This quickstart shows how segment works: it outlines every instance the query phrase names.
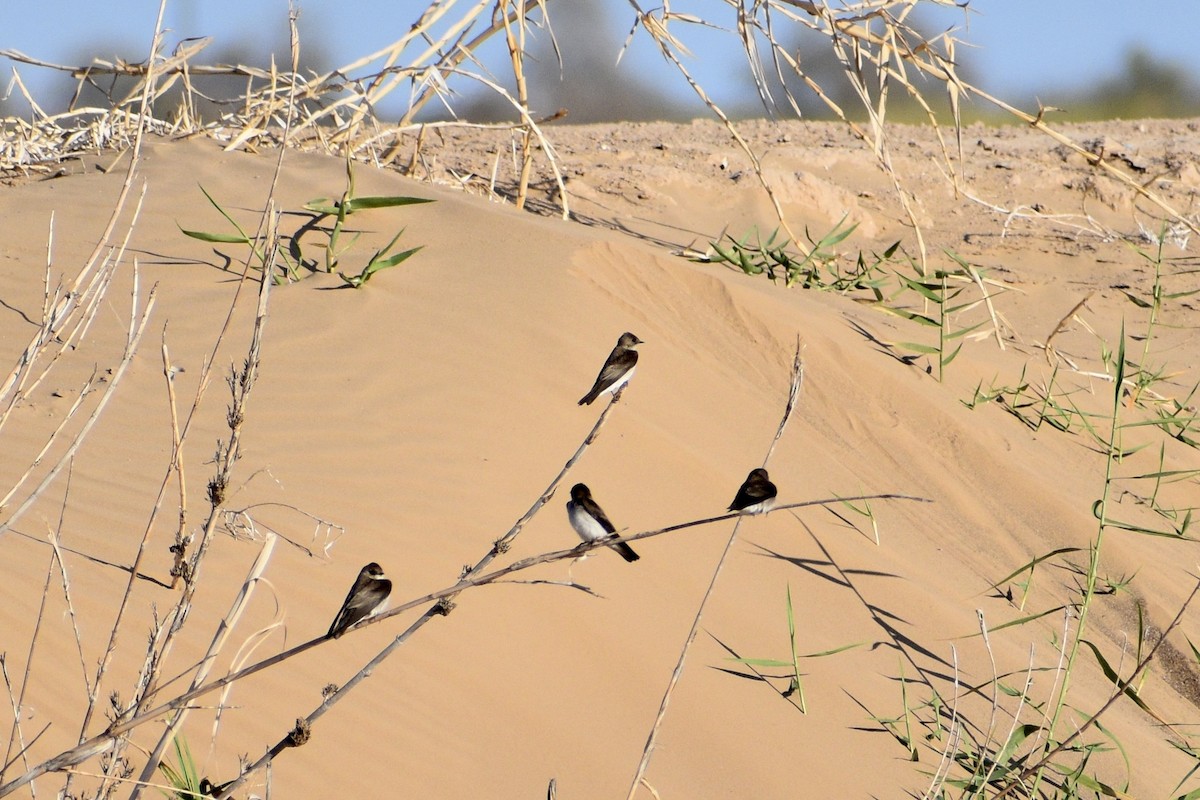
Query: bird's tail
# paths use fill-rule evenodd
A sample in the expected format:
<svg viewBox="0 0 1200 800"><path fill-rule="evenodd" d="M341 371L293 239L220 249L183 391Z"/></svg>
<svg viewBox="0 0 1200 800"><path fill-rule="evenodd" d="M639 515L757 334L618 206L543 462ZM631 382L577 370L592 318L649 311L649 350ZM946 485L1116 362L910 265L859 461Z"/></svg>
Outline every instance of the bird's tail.
<svg viewBox="0 0 1200 800"><path fill-rule="evenodd" d="M610 546L616 551L628 562L633 562L639 560L640 556L626 543L622 542L618 542Z"/></svg>

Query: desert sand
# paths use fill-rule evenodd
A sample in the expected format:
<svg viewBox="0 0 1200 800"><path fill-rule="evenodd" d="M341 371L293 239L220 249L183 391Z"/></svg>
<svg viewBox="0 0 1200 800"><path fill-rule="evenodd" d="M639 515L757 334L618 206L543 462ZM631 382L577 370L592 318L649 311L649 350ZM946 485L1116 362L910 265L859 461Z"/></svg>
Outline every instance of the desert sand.
<svg viewBox="0 0 1200 800"><path fill-rule="evenodd" d="M225 501L235 524L217 528L189 620L162 673L189 676L269 537L279 538L213 676L323 634L362 565L377 560L395 583L392 606L452 585L539 497L608 404L577 405L622 330L645 339L636 375L583 456L495 566L578 543L563 509L571 483L586 482L618 528L630 534L722 513L750 469L763 463L783 413L797 342L805 372L796 408L768 464L781 504L892 492L927 499L872 501L875 523L837 503L744 518L671 698L638 798L921 797L959 727L963 753L1009 736L1014 712L1031 722L1061 683L1060 644L1077 623L1058 610L1079 600L1105 483L1115 354L1123 325L1130 359L1141 363L1150 311L1129 299L1152 296L1154 242L1163 212L1033 130L974 127L964 130L960 190L948 178L938 142L926 128L893 128L895 167L924 232L930 270L956 268L950 250L989 278L1000 331L978 302L952 316L955 328L981 323L939 381L935 364L898 343L936 341L936 330L881 311L864 292L809 291L692 258L723 235L767 234L779 224L748 163L717 123L551 127L572 213L563 221L558 189L541 158L527 212L512 208L510 136L492 131L440 131L387 167L357 166L359 195L415 195L437 202L364 213L352 254L370 253L404 227L400 246L424 249L355 291L327 273L271 288L259 378L247 403L240 453ZM208 360L215 368L183 449L188 530L204 524L216 442L226 439L227 373L246 357L260 273L240 281L244 248L189 239L179 229L231 232L200 187L254 231L279 153L224 152L220 141L150 139L132 189L145 197L118 269L86 336L17 402L3 430L2 489L16 485L95 372L95 390L0 514L4 575L0 621L6 680L19 688L32 658L20 722L28 752L4 773L5 782L108 725L101 712L80 732L81 710L160 488L166 486L133 593L99 697L129 696L153 620L180 596L169 577L179 507L163 346L168 349L180 417L186 417ZM276 757L269 774L271 797L544 797L553 778L560 799L625 797L687 633L735 523L729 520L639 541L636 564L602 548L581 562L555 561L463 593L313 726L309 741ZM58 177L13 175L0 197L0 337L5 365L15 365L42 318L48 231L54 218L50 283L72 279L95 245L125 175L114 152L67 161ZM917 259L916 238L870 148L834 124L747 124L794 232L821 236L842 218L860 227L836 248L844 266L897 242ZM345 635L199 700L183 728L201 775L228 782L321 703L323 686L343 683L422 612L417 608ZM1191 607L1139 686L1147 711L1122 698L1102 718L1132 766L1095 727L1082 740L1109 745L1088 767L1130 797L1177 797L1200 785L1177 741L1194 743L1200 680L1187 640L1200 641ZM1125 677L1181 607L1200 573L1193 540L1106 528L1101 546L1101 589L1089 609L1087 637ZM1197 448L1148 425L1123 431L1108 516L1156 531L1184 522L1153 511L1200 506ZM1196 222L1199 123L1142 121L1067 129ZM1195 296L1167 298L1149 339L1147 367L1163 372L1149 395L1122 399L1122 420L1152 419L1173 398L1195 417L1200 315ZM345 162L316 152L286 151L275 202L291 232L306 201L342 193ZM132 292L143 309L153 286L155 304L139 349L78 454L15 523L11 516L61 456L113 376L130 325ZM1051 382L1058 402L1085 410L1096 432L1025 426L1002 400L971 402L979 389ZM1086 646L1072 678L1060 736L1103 705L1113 687ZM1177 224L1165 245L1161 287L1168 296L1199 289L1195 236ZM792 593L798 653L843 652L800 660L806 713L788 691L788 668L744 665L736 657L790 661L787 593ZM136 777L162 726L139 727L126 754ZM48 541L57 532L70 587L68 604ZM1031 683L1029 704L994 690L995 674L1010 688ZM916 762L899 739L907 696ZM946 701L937 740L928 704L934 690ZM58 791L62 773L38 778L38 797ZM1181 470L1158 489L1134 476ZM266 796L266 772L235 793ZM1005 578L1030 561L1066 547L1028 574ZM241 284L227 339L212 350ZM979 629L1045 613L981 638ZM911 291L890 305L925 311Z"/></svg>

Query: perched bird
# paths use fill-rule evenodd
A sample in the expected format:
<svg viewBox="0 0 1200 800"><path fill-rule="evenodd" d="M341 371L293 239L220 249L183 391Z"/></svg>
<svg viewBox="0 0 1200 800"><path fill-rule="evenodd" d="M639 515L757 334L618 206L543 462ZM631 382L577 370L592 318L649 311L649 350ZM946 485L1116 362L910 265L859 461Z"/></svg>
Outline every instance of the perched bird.
<svg viewBox="0 0 1200 800"><path fill-rule="evenodd" d="M579 405L590 404L604 393L617 394L631 378L634 372L638 358L635 348L643 342L636 335L625 331L620 337L599 373L592 388L578 403Z"/></svg>
<svg viewBox="0 0 1200 800"><path fill-rule="evenodd" d="M570 524L585 543L616 536L616 529L604 512L592 498L590 490L585 484L579 483L572 487L570 494L571 498L566 504ZM631 562L638 560L639 556L627 543L619 542L610 546L620 554L626 561Z"/></svg>
<svg viewBox="0 0 1200 800"><path fill-rule="evenodd" d="M338 638L356 623L384 607L392 587L392 582L385 577L382 567L377 563L373 562L362 568L332 624L325 638Z"/></svg>
<svg viewBox="0 0 1200 800"><path fill-rule="evenodd" d="M748 476L739 489L732 503L728 508L729 511L743 511L750 514L759 514L768 511L774 504L777 494L777 487L769 480L767 471L762 468L756 468L750 472Z"/></svg>

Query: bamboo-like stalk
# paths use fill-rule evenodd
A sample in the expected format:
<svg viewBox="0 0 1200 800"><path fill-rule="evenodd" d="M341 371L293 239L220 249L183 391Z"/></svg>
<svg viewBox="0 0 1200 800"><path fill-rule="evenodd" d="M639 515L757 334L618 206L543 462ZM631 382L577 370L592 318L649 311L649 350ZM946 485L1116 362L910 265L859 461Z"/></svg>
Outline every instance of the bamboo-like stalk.
<svg viewBox="0 0 1200 800"><path fill-rule="evenodd" d="M524 118L530 119L528 90L524 66L526 47L526 0L505 0L506 3L511 3L514 9L511 22L507 11L501 7L501 15L504 21L504 30L517 90L517 102ZM533 133L529 125L524 124L520 140L520 165L518 171L517 189L514 204L518 210L523 210L527 194L533 155L531 148Z"/></svg>
<svg viewBox="0 0 1200 800"><path fill-rule="evenodd" d="M180 708L195 699L286 661L328 641L327 636L320 636L203 685L154 707L113 723L104 731L36 766L25 774L0 786L0 798L45 774L68 769L111 749L115 739L138 727ZM433 602L438 610L444 607L443 600L457 596L468 590L497 583L508 576L543 564L577 558L592 550L619 542L634 542L733 519L745 514L737 512L689 521L625 536L582 543L576 547L547 552L520 560L498 569L472 577L465 577L444 588L394 606L359 623L348 635L352 635L363 628L382 623L395 616ZM768 514L799 508L833 505L866 500L901 500L931 502L925 498L897 493L882 493L845 497L834 497L775 506ZM497 540L488 556L490 561L520 529L553 494L552 490L541 496L505 537ZM438 616L442 611L430 609L429 616ZM408 630L403 636L412 635Z"/></svg>
<svg viewBox="0 0 1200 800"><path fill-rule="evenodd" d="M178 525L175 536L174 553L174 565L171 572L172 577L171 588L176 589L181 572L186 552L187 528L187 509L186 472L183 459L183 441L180 430L177 400L174 383L174 370L171 364L167 341L167 323L163 323L161 352L171 420L172 440L172 456L168 472L172 471L176 474L179 491L179 504Z"/></svg>
<svg viewBox="0 0 1200 800"><path fill-rule="evenodd" d="M268 534L229 610L219 623L208 648L194 672L189 690L203 685L215 664L218 656L228 642L237 623L245 611L254 593L254 589L262 578L278 540L273 534ZM186 718L189 707L185 705L180 707L165 726L157 744L148 757L130 798L135 800L157 771L163 755Z"/></svg>
<svg viewBox="0 0 1200 800"><path fill-rule="evenodd" d="M742 517L738 516L722 553L715 566L708 586L701 599L690 628L684 640L676 665L671 674L627 793L627 799L632 800L641 786L651 758L675 688L682 675L688 655L698 633L705 609L714 592L721 573L739 533ZM767 466L785 430L794 410L803 383L804 371L801 345L797 342L792 367L792 374L786 403L780 422L763 461L763 468Z"/></svg>
<svg viewBox="0 0 1200 800"><path fill-rule="evenodd" d="M608 416L620 399L621 391L612 397L583 441L542 493L525 513L504 535L494 542L491 548L475 565L465 572L458 582L465 587L472 584L472 578L483 573L496 557L506 552L527 523L548 503L560 483L597 437ZM434 617L447 615L453 607L458 591L442 595L413 623L374 657L347 682L325 697L320 705L305 718L297 721L297 728L307 732L315 722L373 672L375 668ZM228 797L254 773L270 763L279 753L296 743L295 730L286 735L223 790L219 797ZM376 621L398 613L399 609L391 609L371 620Z"/></svg>

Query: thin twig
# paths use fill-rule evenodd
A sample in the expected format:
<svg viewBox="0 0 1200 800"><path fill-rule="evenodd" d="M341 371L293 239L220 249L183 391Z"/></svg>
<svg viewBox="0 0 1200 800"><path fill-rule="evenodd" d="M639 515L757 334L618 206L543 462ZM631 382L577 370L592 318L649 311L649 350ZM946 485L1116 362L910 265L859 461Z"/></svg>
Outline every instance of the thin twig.
<svg viewBox="0 0 1200 800"><path fill-rule="evenodd" d="M186 552L187 526L187 507L186 474L183 458L183 442L180 431L178 410L174 382L175 370L171 364L167 343L167 322L163 323L161 351L171 419L172 439L172 456L168 471L176 472L179 491L179 505L178 524L173 551L175 557L172 572L171 588L176 589Z"/></svg>
<svg viewBox="0 0 1200 800"><path fill-rule="evenodd" d="M100 734L38 765L26 774L0 787L0 797L49 772L64 770L111 749L116 738L135 728L181 707L197 698L283 662L330 640L324 634L185 693L128 719L116 721ZM433 602L438 603L426 616L438 616L444 599L454 597L469 589L492 584L507 576L542 564L576 558L600 547L608 547L617 542L632 542L745 516L742 511L680 523L631 535L582 543L574 548L551 551L523 559L489 573L463 578L452 585L395 606L386 612L368 617L346 634L352 635L365 628L417 607ZM834 497L775 506L767 514L799 508L839 504L848 501L871 500L906 500L920 502L932 502L925 498L895 493L848 497ZM407 637L420 626L423 617L401 636Z"/></svg>
<svg viewBox="0 0 1200 800"><path fill-rule="evenodd" d="M651 757L674 690L682 674L687 656L699 630L704 611L714 591L723 567L737 539L741 521L740 516L735 524L720 558L715 567L709 584L701 600L662 699L627 795L628 800L632 800L642 782ZM802 357L802 348L797 341L792 367L791 383L785 408L775 435L770 444L763 462L764 467L768 464L777 444L781 438L794 409L803 382L804 368Z"/></svg>
<svg viewBox="0 0 1200 800"><path fill-rule="evenodd" d="M381 663L431 619L448 614L454 605L454 599L462 589L472 585L481 585L486 577L489 582L513 570L515 566L477 578L499 554L506 553L527 522L551 499L559 484L596 438L610 413L620 399L622 392L618 392L611 399L584 440L545 490L506 534L494 542L492 548L471 568L465 572L456 585L460 587L435 597L430 596L417 601L421 604L436 600L422 615L335 692L325 697L321 705L302 720L306 729L363 680ZM221 792L221 797L227 797L259 769L270 763L275 756L295 742L290 734L285 736ZM365 624L374 623L406 610L401 606L370 618ZM570 554L575 549L561 552ZM531 560L526 558L520 565Z"/></svg>
<svg viewBox="0 0 1200 800"><path fill-rule="evenodd" d="M210 513L200 537L200 541L187 566L184 589L174 609L171 623L164 638L158 657L152 661L156 672L147 676L144 684L147 694L152 693L157 677L157 669L166 662L174 641L185 624L199 580L200 570L223 510L233 468L240 456L240 439L246 416L246 404L257 379L271 287L278 250L278 218L274 204L286 148L280 147L264 210L260 218L259 235L266 234L271 261L264 264L260 279L258 302L249 346L243 368L229 378L233 399L227 417L230 435L225 446L218 445L217 474L209 485ZM222 622L193 678L192 689L202 684L245 606L253 587L270 557L276 540L268 536L251 573L228 615ZM186 707L181 707L167 727L143 768L140 780L148 782L155 772L165 750L186 716ZM294 6L288 11L293 75L297 71L299 59L299 39L296 25L297 11ZM255 255L247 254L243 275L247 274ZM131 795L131 800L136 800L143 788L139 785ZM291 124L290 114L285 121L285 141ZM131 712L139 704L131 704Z"/></svg>

